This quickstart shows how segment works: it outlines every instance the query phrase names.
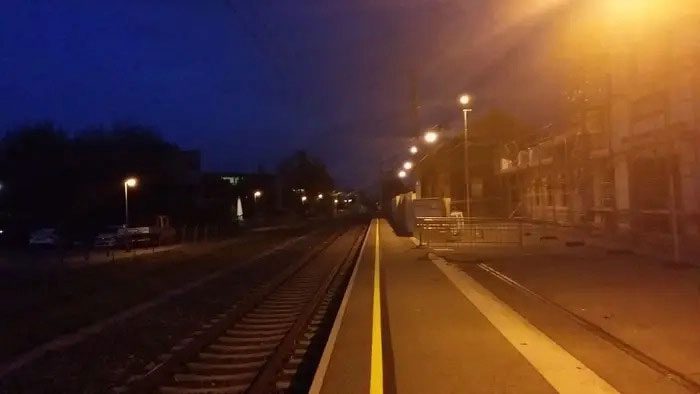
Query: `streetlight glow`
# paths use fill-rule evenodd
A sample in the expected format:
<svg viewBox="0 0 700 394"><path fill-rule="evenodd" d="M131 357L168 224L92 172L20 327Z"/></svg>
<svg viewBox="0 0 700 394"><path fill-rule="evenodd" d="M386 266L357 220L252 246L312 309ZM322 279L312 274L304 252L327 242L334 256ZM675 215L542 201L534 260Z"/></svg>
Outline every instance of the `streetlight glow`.
<svg viewBox="0 0 700 394"><path fill-rule="evenodd" d="M415 146L411 146L409 150L411 154L415 155L416 154L418 153L418 147L414 145Z"/></svg>
<svg viewBox="0 0 700 394"><path fill-rule="evenodd" d="M124 206L125 220L124 225L127 229L129 225L129 215L128 192L128 188L134 188L137 184L137 179L133 177L125 179L123 183L124 187Z"/></svg>
<svg viewBox="0 0 700 394"><path fill-rule="evenodd" d="M260 190L256 190L253 194L254 197L257 198L261 197L262 193Z"/></svg>
<svg viewBox="0 0 700 394"><path fill-rule="evenodd" d="M338 204L338 202L339 202L337 198L336 199L335 198L333 202L335 203L333 204Z"/></svg>
<svg viewBox="0 0 700 394"><path fill-rule="evenodd" d="M459 101L461 105L466 106L470 103L471 99L469 95L465 94L464 94L459 97Z"/></svg>
<svg viewBox="0 0 700 394"><path fill-rule="evenodd" d="M398 177L403 179L404 178L407 176L407 172L404 170L402 170L398 172Z"/></svg>
<svg viewBox="0 0 700 394"><path fill-rule="evenodd" d="M411 161L407 161L403 163L403 169L407 171L412 169L413 167L413 163Z"/></svg>
<svg viewBox="0 0 700 394"><path fill-rule="evenodd" d="M429 144L431 144L435 143L438 139L438 133L434 131L427 131L424 135L423 137L425 142Z"/></svg>
<svg viewBox="0 0 700 394"><path fill-rule="evenodd" d="M301 196L301 200L302 204L304 202L306 202L307 198L306 196Z"/></svg>
<svg viewBox="0 0 700 394"><path fill-rule="evenodd" d="M324 197L322 193L319 193L317 197L318 200L323 199L323 197Z"/></svg>

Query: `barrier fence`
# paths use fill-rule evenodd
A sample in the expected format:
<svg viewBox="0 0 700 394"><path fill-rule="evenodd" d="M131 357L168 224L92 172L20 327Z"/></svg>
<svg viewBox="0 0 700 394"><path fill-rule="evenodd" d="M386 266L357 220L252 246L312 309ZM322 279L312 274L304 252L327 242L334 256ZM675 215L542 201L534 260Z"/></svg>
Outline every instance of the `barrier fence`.
<svg viewBox="0 0 700 394"><path fill-rule="evenodd" d="M495 218L483 218L443 217L418 217L416 221L417 234L421 245L452 244L485 245L508 245L523 246L523 238L526 224L522 222Z"/></svg>

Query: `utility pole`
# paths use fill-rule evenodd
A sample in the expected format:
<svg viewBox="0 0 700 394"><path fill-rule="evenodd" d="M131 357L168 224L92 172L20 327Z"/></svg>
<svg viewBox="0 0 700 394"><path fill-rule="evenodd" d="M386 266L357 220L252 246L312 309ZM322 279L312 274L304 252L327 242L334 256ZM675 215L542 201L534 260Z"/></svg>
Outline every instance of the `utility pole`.
<svg viewBox="0 0 700 394"><path fill-rule="evenodd" d="M671 79L673 74L671 69L673 60L673 52L672 48L673 42L671 30L667 34L665 77L666 90L663 92L664 98L664 133L668 139L668 148L667 157L665 161L665 171L669 183L668 187L669 201L669 223L671 227L673 255L673 261L677 263L680 261L680 246L678 222L678 211L676 198L675 175L675 166L671 164L675 162L675 154L676 146L673 133L671 133L671 120L670 116L671 106L672 84Z"/></svg>
<svg viewBox="0 0 700 394"><path fill-rule="evenodd" d="M472 111L468 106L471 100L469 96L465 94L459 97L459 101L462 107L464 127L463 132L464 154L464 176L465 198L465 211L468 221L471 221L471 203L470 182L469 159L468 121L468 113Z"/></svg>
<svg viewBox="0 0 700 394"><path fill-rule="evenodd" d="M673 261L677 263L680 261L680 247L678 219L678 212L676 195L675 174L675 144L673 136L670 130L670 89L667 89L664 93L664 131L668 139L664 145L668 146L666 152L666 157L664 161L664 168L666 176L668 180L668 197L669 219L669 224L671 228Z"/></svg>
<svg viewBox="0 0 700 394"><path fill-rule="evenodd" d="M465 196L466 214L468 220L471 220L471 209L470 182L469 159L469 154L468 131L468 112L472 110L464 107L463 111L464 127L464 173Z"/></svg>
<svg viewBox="0 0 700 394"><path fill-rule="evenodd" d="M418 88L418 84L417 73L413 67L409 74L410 93L411 105L411 119L410 119L412 131L417 136L420 132L420 109Z"/></svg>

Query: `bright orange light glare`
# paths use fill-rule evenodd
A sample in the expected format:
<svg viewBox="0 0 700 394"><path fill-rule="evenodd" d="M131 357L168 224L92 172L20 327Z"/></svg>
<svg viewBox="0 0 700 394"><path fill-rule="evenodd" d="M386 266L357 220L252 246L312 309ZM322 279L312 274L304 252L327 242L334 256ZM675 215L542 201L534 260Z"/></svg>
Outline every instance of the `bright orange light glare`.
<svg viewBox="0 0 700 394"><path fill-rule="evenodd" d="M424 141L429 144L435 143L438 139L438 133L434 131L429 131L424 134Z"/></svg>
<svg viewBox="0 0 700 394"><path fill-rule="evenodd" d="M604 0L599 3L603 6L602 12L614 21L621 23L646 24L654 24L668 22L670 18L674 18L693 11L697 11L697 5L693 6L686 0Z"/></svg>

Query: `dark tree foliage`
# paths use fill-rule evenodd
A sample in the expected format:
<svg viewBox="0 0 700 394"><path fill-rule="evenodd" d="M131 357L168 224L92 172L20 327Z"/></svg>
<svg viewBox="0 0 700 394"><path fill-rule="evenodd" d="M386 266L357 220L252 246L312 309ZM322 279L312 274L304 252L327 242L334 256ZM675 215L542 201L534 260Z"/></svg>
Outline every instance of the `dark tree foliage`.
<svg viewBox="0 0 700 394"><path fill-rule="evenodd" d="M235 187L228 182L216 176L206 176L201 179L197 210L199 217L204 221L208 223L219 222L232 222L236 220L235 202L237 195Z"/></svg>
<svg viewBox="0 0 700 394"><path fill-rule="evenodd" d="M294 206L299 200L299 195L292 190L303 189L305 194L311 199L320 193L327 194L333 190L334 183L325 166L320 160L310 156L304 151L298 151L281 162L278 171L283 192L282 196L286 206Z"/></svg>
<svg viewBox="0 0 700 394"><path fill-rule="evenodd" d="M192 193L187 162L178 147L164 141L151 129L142 126L121 124L108 129L93 129L71 136L48 122L22 127L8 133L0 144L0 176L3 186L0 196L3 212L12 216L12 220L25 223L28 227L45 226L57 226L69 232L92 231L96 226L123 223L124 179L133 175L139 179L139 186L129 190L131 214L135 221L149 221L154 214L169 214L183 220L192 213Z"/></svg>

